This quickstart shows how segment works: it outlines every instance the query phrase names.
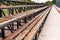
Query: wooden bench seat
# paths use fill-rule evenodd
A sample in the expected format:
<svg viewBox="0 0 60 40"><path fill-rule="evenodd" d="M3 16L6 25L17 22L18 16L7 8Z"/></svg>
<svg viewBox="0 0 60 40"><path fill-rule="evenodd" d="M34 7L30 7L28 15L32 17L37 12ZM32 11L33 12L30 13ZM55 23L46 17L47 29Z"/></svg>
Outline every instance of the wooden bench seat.
<svg viewBox="0 0 60 40"><path fill-rule="evenodd" d="M12 21L25 17L25 16L33 14L33 13L43 9L49 7L48 6L41 8L32 10L27 12L23 12L18 15L18 14L11 19L9 20L5 20L7 21L3 20L4 21L0 23L0 27L2 27L3 25L3 27L8 24ZM23 16L23 14L24 14L24 15Z"/></svg>
<svg viewBox="0 0 60 40"><path fill-rule="evenodd" d="M0 18L0 23L11 19L13 18L11 16L7 16L7 17Z"/></svg>
<svg viewBox="0 0 60 40"><path fill-rule="evenodd" d="M14 33L17 29L19 32L16 32L17 34L14 35L18 35L19 34L19 32L23 31L23 29L25 29L29 24L26 25L26 26L24 26L24 28L21 29L21 31L19 31L18 29L20 28L20 23L22 23L20 22L22 20L25 22L26 19L25 17L29 17L31 21L31 18L33 19L32 17L33 17L33 14L34 16L37 16L40 12L48 8L49 6L46 6L41 8L38 8L33 10L27 11L26 12L22 12L20 14L13 15L5 17L5 20L2 19L2 22L0 23L1 36L3 40L6 37L5 31L6 32L6 26L9 30L12 33ZM16 24L16 30L14 26L15 26L14 23L16 22L17 24ZM15 36L13 36L13 39ZM9 20L8 18L10 18ZM32 14L32 17L31 17ZM22 19L20 20L20 19ZM30 17L29 16L30 16ZM23 18L23 19L22 18ZM1 19L0 19L1 20ZM27 20L28 20L28 19ZM19 22L19 23L18 22ZM10 34L9 34L10 35Z"/></svg>
<svg viewBox="0 0 60 40"><path fill-rule="evenodd" d="M44 6L42 5L22 5L18 6L0 6L0 10L1 9L13 8L25 7L29 7L38 6Z"/></svg>
<svg viewBox="0 0 60 40"><path fill-rule="evenodd" d="M10 35L6 38L6 40L10 39L10 38L13 39L17 34L21 33L21 31L23 31L24 29L27 28L27 26L29 26L32 22L34 22L34 20L36 20L36 19L38 16L37 16L25 25L23 26L23 28L19 29L15 32L13 34L11 34L11 36ZM14 35L13 35L14 34ZM9 38L8 38L9 37Z"/></svg>
<svg viewBox="0 0 60 40"><path fill-rule="evenodd" d="M39 16L38 19L37 19L29 26L21 33L16 37L16 40L20 40L24 39L25 36L26 38L26 34L27 36L29 32L34 28L37 23L38 21L39 23L39 21L45 14L44 12L41 16L40 14L40 18Z"/></svg>
<svg viewBox="0 0 60 40"><path fill-rule="evenodd" d="M24 39L25 40L33 40L34 36L36 36L35 40L39 39L38 38L37 35L36 35L38 31L40 31L39 27L40 29L41 27L41 25L46 16L50 10L49 8L49 10L44 13L46 13L40 20L34 27Z"/></svg>
<svg viewBox="0 0 60 40"><path fill-rule="evenodd" d="M22 40L37 23L41 19L41 17L43 17L45 15L45 13L43 14L38 15L41 16L39 17L27 27L27 28L22 32L21 33L17 31L10 35L5 40L13 40L14 37L16 37L17 34L19 34L16 39ZM22 30L20 29L19 31ZM17 33L18 32L18 33ZM20 34L19 33L20 33ZM21 36L21 37L20 36Z"/></svg>
<svg viewBox="0 0 60 40"><path fill-rule="evenodd" d="M12 17L19 17L20 18L21 16L25 16L33 13L43 9L42 10L45 9L47 6L46 7L42 7L43 8L33 9L34 10L26 11L26 12L21 12L21 13L18 13L14 15L11 15L11 16L7 16L9 18L11 17L12 18ZM6 19L6 17L5 18L0 19L0 23L8 20L8 19ZM19 16L20 16L20 17Z"/></svg>

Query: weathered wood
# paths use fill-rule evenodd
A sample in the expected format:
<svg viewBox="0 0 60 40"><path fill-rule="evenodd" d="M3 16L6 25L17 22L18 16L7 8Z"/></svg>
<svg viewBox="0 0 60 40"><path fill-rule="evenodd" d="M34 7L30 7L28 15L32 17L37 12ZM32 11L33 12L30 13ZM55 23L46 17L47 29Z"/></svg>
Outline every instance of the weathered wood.
<svg viewBox="0 0 60 40"><path fill-rule="evenodd" d="M34 22L34 19L35 21L38 16L37 17L31 20L30 22L23 26L23 28L18 30L14 33L13 34L15 35L10 34L12 35L8 37L11 37L12 40L17 34L22 33L20 32L24 30L22 29L24 29L28 26L33 22ZM11 38L6 38L6 40L10 39Z"/></svg>
<svg viewBox="0 0 60 40"><path fill-rule="evenodd" d="M41 19L41 17L43 17L45 15L45 13L43 14L42 15L41 14L39 15L40 17L37 18L38 19L31 23L23 32L20 33L17 38L18 40L22 40L29 33L29 31L31 31L31 30L38 21L39 19ZM10 38L8 38L6 40L13 40L14 37L15 37L14 35L11 36L10 34ZM17 31L15 32L15 35ZM41 16L40 15L41 15ZM14 36L14 37L13 37Z"/></svg>
<svg viewBox="0 0 60 40"><path fill-rule="evenodd" d="M36 9L24 12L20 12L22 13L15 15L17 16L12 16L11 18L13 18L7 21L6 20L10 18L8 18L4 20L4 18L0 24L0 28L3 26L8 25L11 21L17 20L19 18L20 19L24 17L29 15L34 14L34 13L44 9L48 7L48 6L45 7ZM23 14L24 14L24 15L23 16ZM4 24L5 25L3 25L3 24Z"/></svg>
<svg viewBox="0 0 60 40"><path fill-rule="evenodd" d="M42 5L22 5L18 6L0 6L0 9L4 9L15 8L26 7L33 7L34 6L38 7L39 6L44 6Z"/></svg>
<svg viewBox="0 0 60 40"><path fill-rule="evenodd" d="M35 35L36 37L36 34L42 23L49 11L50 10L46 10L45 13L45 14L39 21L34 27L31 31L32 32L28 32L30 33L23 39L26 40L32 40ZM37 38L35 38L35 40L39 39Z"/></svg>
<svg viewBox="0 0 60 40"><path fill-rule="evenodd" d="M11 38L11 39L14 39L18 34L21 33L23 30L26 29L29 24L31 27L30 29L39 21L37 21L38 19L37 20L35 19L36 21L34 21L35 23L32 22L34 19L32 17L35 14L36 17L39 14L39 11L43 10L48 8L48 6L45 7L39 8L38 9L33 9L34 10L26 11L26 12L22 12L20 14L18 13L18 14L14 14L15 15L7 16L7 17L4 17L4 19L2 18L2 19L0 19L1 20L1 23L0 23L0 29L1 29L11 24L11 26L10 27L8 27L10 31L13 33L7 37L10 37L10 38L5 38L8 40ZM23 28L20 29L19 27L16 31L14 31L14 24L11 24L11 23L13 23L19 20L19 19L21 19L31 15L31 19L33 19L33 20L27 23L27 21L26 22L27 24L24 25ZM32 25L31 23L33 23ZM27 20L27 19L24 19ZM28 32L30 31L30 30ZM25 34L25 35L27 35ZM20 24L19 24L20 25ZM2 34L3 34L3 33ZM12 35L13 34L13 35ZM11 36L12 35L12 36ZM4 38L4 37L3 38Z"/></svg>
<svg viewBox="0 0 60 40"><path fill-rule="evenodd" d="M27 36L25 35L29 35L28 34L34 27L38 21L40 19L42 19L40 18L44 15L42 13L38 16L41 16L39 17L30 25L21 33L18 35L16 39L21 40L25 37ZM44 14L45 14L45 13L44 12ZM21 37L20 38L20 36L21 36ZM41 15L41 14L42 14L42 15Z"/></svg>

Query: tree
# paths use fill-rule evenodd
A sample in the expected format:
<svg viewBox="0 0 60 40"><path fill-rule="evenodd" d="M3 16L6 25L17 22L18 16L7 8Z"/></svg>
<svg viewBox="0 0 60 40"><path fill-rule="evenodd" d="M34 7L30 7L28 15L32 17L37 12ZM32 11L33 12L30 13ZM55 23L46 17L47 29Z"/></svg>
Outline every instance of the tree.
<svg viewBox="0 0 60 40"><path fill-rule="evenodd" d="M52 3L55 4L56 2L56 0L53 0Z"/></svg>
<svg viewBox="0 0 60 40"><path fill-rule="evenodd" d="M53 4L52 1L49 1L45 2L45 4L52 5Z"/></svg>

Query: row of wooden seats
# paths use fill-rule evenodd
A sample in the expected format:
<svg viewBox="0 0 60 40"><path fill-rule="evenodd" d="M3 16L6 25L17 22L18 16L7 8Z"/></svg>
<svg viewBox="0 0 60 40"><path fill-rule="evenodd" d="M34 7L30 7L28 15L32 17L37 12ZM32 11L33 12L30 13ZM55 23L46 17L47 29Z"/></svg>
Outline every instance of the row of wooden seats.
<svg viewBox="0 0 60 40"><path fill-rule="evenodd" d="M49 6L44 7L32 10L24 12L22 12L19 14L20 13L10 16L11 18L10 20L9 17L0 19L0 27L4 24L6 24L10 22L11 21L15 20L19 18L19 19L29 15L33 14L38 11L41 10L42 10L48 7Z"/></svg>
<svg viewBox="0 0 60 40"><path fill-rule="evenodd" d="M46 8L47 7L44 7L40 8L28 11L24 12L19 13L21 14L18 13L14 15L9 15L11 16L4 17L0 19L0 23L8 20L16 16L16 17L19 16L21 16L19 18L22 16L20 15L24 16L29 14L30 13L31 14L38 11L38 10L42 10Z"/></svg>
<svg viewBox="0 0 60 40"><path fill-rule="evenodd" d="M19 29L10 35L5 40L13 40L15 38L16 40L23 40L24 39L24 40L30 40L30 38L28 38L30 36L32 38L31 36L34 36L35 32L37 32L38 29L40 25L43 21L50 10L50 8L45 11L43 13L41 13L33 19L28 23L26 25L24 25L22 29ZM38 27L36 28L36 26ZM40 21L41 20L41 21ZM40 23L41 22L41 23ZM38 24L39 23L39 24ZM24 29L24 30L23 30ZM34 32L34 33L33 32ZM17 35L18 35L18 36ZM16 36L17 36L17 37ZM16 37L16 38L15 37Z"/></svg>
<svg viewBox="0 0 60 40"><path fill-rule="evenodd" d="M11 33L12 36L7 39L9 40L9 38L13 39L17 34L22 33L20 32L27 28L27 26L28 26L38 18L38 16L37 16L29 22L23 26L24 27L18 30L12 34ZM13 36L13 34L14 34L14 35ZM9 34L9 36L10 36L10 35Z"/></svg>
<svg viewBox="0 0 60 40"><path fill-rule="evenodd" d="M38 40L39 35L41 30L41 26L46 17L46 15L47 17L50 10L50 7L46 12L45 10L45 14L39 21L34 27L28 34L24 39L25 40L34 40L32 39L37 40ZM35 38L34 39L34 37L35 37Z"/></svg>
<svg viewBox="0 0 60 40"><path fill-rule="evenodd" d="M38 10L42 10L49 6L44 7L40 8L38 10L36 9L25 12L22 12L23 13L17 14L17 15L14 15L14 18L11 16L11 18L13 18L13 19L10 20L6 20L10 18L8 16L7 19L5 18L3 20L2 19L0 24L0 28L3 28L5 25L8 25L11 21L13 21L19 18L19 19L28 15L28 14L30 15L30 14L33 14L33 12L37 12ZM24 15L23 14L24 14ZM23 15L23 16L22 16ZM3 26L3 27L2 27Z"/></svg>
<svg viewBox="0 0 60 40"><path fill-rule="evenodd" d="M35 35L37 31L40 31L38 30L45 17L46 15L47 14L42 14L40 17L40 22L38 21L35 27L34 25L33 27L28 34L27 32L25 31L30 30L28 29L27 28L24 32L20 33L20 34L16 39L20 40L24 39L25 40L32 40ZM48 14L48 11L43 12L46 13L47 12ZM27 34L23 34L23 33L27 33ZM32 26L28 27L30 28ZM45 15L45 16L44 17L44 15Z"/></svg>
<svg viewBox="0 0 60 40"><path fill-rule="evenodd" d="M35 7L40 6L44 6L42 5L21 5L19 6L0 6L0 9L4 9L11 8L15 8L26 7L30 7L37 6Z"/></svg>
<svg viewBox="0 0 60 40"><path fill-rule="evenodd" d="M4 28L9 25L9 24L19 19L24 18L26 16L32 15L35 14L35 12L37 12L43 10L49 7L48 6L37 9L31 10L30 11L22 12L20 14L18 13L19 14L13 15L8 17L8 16L6 17L7 18L7 20L4 20L4 18L1 19L0 20L2 20L0 24L0 29ZM8 19L10 17L11 19ZM24 29L25 29L26 27ZM2 19L3 19L3 20ZM3 33L4 33L4 32Z"/></svg>

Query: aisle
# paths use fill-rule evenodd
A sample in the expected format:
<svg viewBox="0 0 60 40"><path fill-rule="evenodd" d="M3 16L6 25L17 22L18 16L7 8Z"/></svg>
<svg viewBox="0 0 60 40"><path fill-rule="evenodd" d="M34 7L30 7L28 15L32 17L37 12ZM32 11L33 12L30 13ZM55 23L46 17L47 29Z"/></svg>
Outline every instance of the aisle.
<svg viewBox="0 0 60 40"><path fill-rule="evenodd" d="M53 5L50 13L45 23L41 33L39 36L38 40L60 40L60 15L57 11Z"/></svg>

